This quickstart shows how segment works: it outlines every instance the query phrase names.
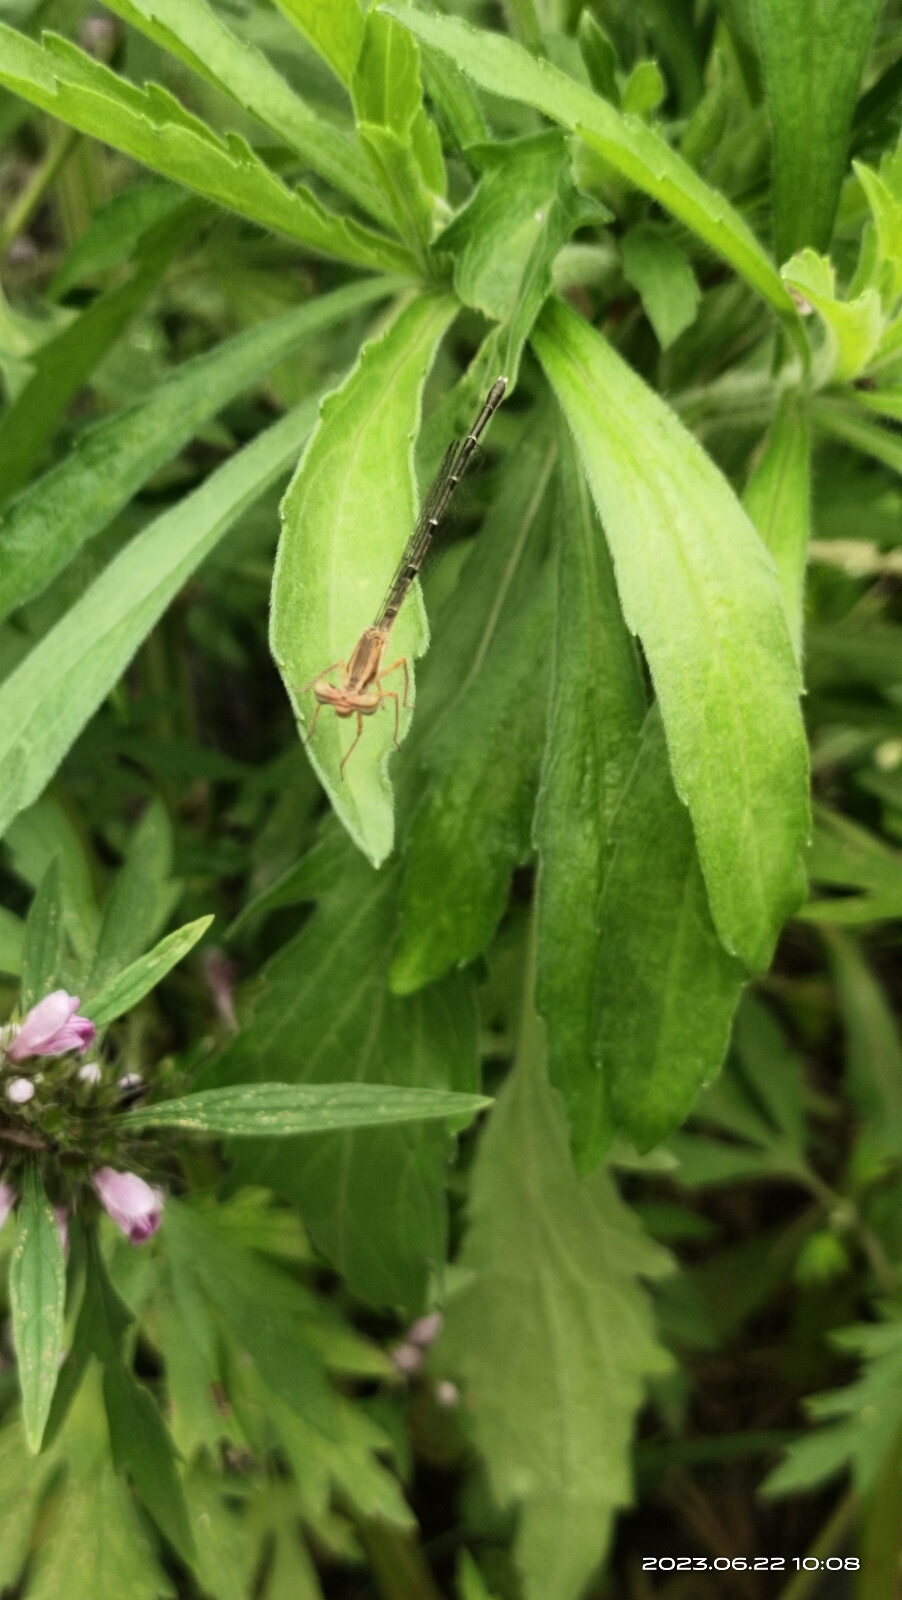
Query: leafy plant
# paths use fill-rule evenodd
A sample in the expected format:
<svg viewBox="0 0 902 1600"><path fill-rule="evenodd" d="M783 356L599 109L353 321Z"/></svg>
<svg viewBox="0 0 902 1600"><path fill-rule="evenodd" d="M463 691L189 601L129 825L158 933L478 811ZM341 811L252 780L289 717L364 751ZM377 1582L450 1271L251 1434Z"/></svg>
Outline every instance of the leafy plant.
<svg viewBox="0 0 902 1600"><path fill-rule="evenodd" d="M895 1593L902 1420L897 1413L902 1103L895 964L902 907L898 599L902 392L902 17L897 4L518 0L506 9L341 0L111 0L107 11L21 0L0 18L0 247L0 878L0 1182L15 1372L0 1378L0 1584L26 1597L173 1593L239 1600L345 1592L338 1567L362 1563L361 1593L540 1600L636 1594L634 1497L653 1507L669 1549L737 1564L802 1537L794 1600L820 1560L859 1566L861 1600ZM376 647L405 665L393 719L376 677L335 713L320 685L367 638L450 438L465 435L499 375L508 383L458 523ZM761 1421L743 1404L760 1340L771 1354ZM719 1411L712 1401L725 1363L741 1376ZM663 1593L684 1594L673 1564L658 1568Z"/></svg>

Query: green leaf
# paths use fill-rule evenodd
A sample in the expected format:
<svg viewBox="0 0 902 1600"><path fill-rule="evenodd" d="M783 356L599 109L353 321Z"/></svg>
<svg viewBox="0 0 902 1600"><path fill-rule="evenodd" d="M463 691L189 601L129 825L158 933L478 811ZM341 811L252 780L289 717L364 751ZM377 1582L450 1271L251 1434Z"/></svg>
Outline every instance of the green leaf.
<svg viewBox="0 0 902 1600"><path fill-rule="evenodd" d="M104 1027L135 1005L161 981L175 965L184 958L208 929L214 919L210 914L200 918L174 931L159 942L151 951L135 960L115 976L84 1004L82 1012L93 1020L98 1028Z"/></svg>
<svg viewBox="0 0 902 1600"><path fill-rule="evenodd" d="M774 146L773 203L777 254L780 262L805 245L824 251L829 244L847 160L852 117L863 70L880 6L880 0L860 0L852 6L844 0L817 0L817 4L786 5L783 0L752 0Z"/></svg>
<svg viewBox="0 0 902 1600"><path fill-rule="evenodd" d="M386 979L398 922L397 869L373 870L335 826L307 861L307 897L319 899L318 910L266 966L264 986L242 1034L206 1075L209 1082L241 1084L273 1075L295 1083L332 1084L353 1076L358 1083L391 1083L471 1092L478 1087L476 1010L473 989L467 975L457 973L408 1000L387 993ZM419 1124L234 1146L235 1168L246 1182L263 1183L298 1206L316 1245L346 1278L352 1293L376 1304L421 1309L429 1275L445 1257L445 1169L450 1147L448 1129L440 1124Z"/></svg>
<svg viewBox="0 0 902 1600"><path fill-rule="evenodd" d="M830 959L846 1034L845 1079L849 1094L863 1117L862 1141L881 1155L897 1159L902 1155L902 1043L890 1003L855 941L834 928L822 930Z"/></svg>
<svg viewBox="0 0 902 1600"><path fill-rule="evenodd" d="M856 377L867 365L877 349L884 331L884 318L879 294L875 288L866 288L853 301L841 302L835 296L835 270L829 260L807 247L782 267L781 277L821 316L826 332L818 374L821 383L847 381Z"/></svg>
<svg viewBox="0 0 902 1600"><path fill-rule="evenodd" d="M902 1323L892 1321L882 1325L862 1325L833 1332L830 1341L844 1351L857 1353L865 1361L860 1378L844 1388L809 1398L806 1406L815 1417L827 1418L830 1424L797 1441L788 1448L786 1458L761 1485L766 1494L776 1496L810 1490L851 1464L855 1488L862 1496L871 1490L902 1428Z"/></svg>
<svg viewBox="0 0 902 1600"><path fill-rule="evenodd" d="M350 376L322 404L320 418L282 504L282 530L273 583L270 644L302 731L306 733L310 758L340 820L363 852L377 865L390 853L393 837L393 804L386 763L393 744L393 703L399 707L399 739L405 735L411 717L401 704L403 682L399 674L399 702L389 702L365 725L361 745L342 773L341 764L350 742L343 729L349 726L324 706L310 738L316 703L307 685L334 663L347 662L364 629L372 625L415 521L415 486L412 457L424 381L456 307L448 297L424 296L410 303L379 337L366 344ZM409 663L426 648L426 622L419 591L415 587L392 631L387 664L404 657Z"/></svg>
<svg viewBox="0 0 902 1600"><path fill-rule="evenodd" d="M60 861L57 855L51 861L32 900L26 920L22 948L22 979L19 1004L23 1015L39 1000L58 986L64 963L66 946L62 899Z"/></svg>
<svg viewBox="0 0 902 1600"><path fill-rule="evenodd" d="M580 14L577 32L580 50L592 85L596 92L616 106L620 106L620 92L617 79L618 59L614 45L609 35L586 5Z"/></svg>
<svg viewBox="0 0 902 1600"><path fill-rule="evenodd" d="M44 1456L36 1458L29 1453L19 1425L6 1426L0 1432L0 1592L15 1589L21 1576L31 1545L34 1528L46 1490L48 1479L56 1469L56 1464Z"/></svg>
<svg viewBox="0 0 902 1600"><path fill-rule="evenodd" d="M493 157L469 200L442 235L438 247L454 252L454 286L462 301L496 320L505 320L514 310L528 259L548 220L548 215L568 153L562 134L548 131L505 143L499 150L489 146Z"/></svg>
<svg viewBox="0 0 902 1600"><path fill-rule="evenodd" d="M351 85L359 138L389 206L396 227L426 269L428 252L438 214L436 197L444 194L445 180L440 146L424 112L418 48L411 35L390 18L372 11L367 14L360 52Z"/></svg>
<svg viewBox="0 0 902 1600"><path fill-rule="evenodd" d="M287 1405L309 1420L312 1426L329 1431L334 1403L320 1358L308 1338L312 1299L302 1286L259 1256L240 1247L218 1227L214 1216L169 1198L166 1209L165 1240L177 1272L198 1286L234 1339L250 1355L265 1384Z"/></svg>
<svg viewBox="0 0 902 1600"><path fill-rule="evenodd" d="M327 5L321 0L275 0L281 10L299 29L311 45L324 59L344 84L349 84L359 56L364 30L364 18L357 0L328 0Z"/></svg>
<svg viewBox="0 0 902 1600"><path fill-rule="evenodd" d="M88 993L96 993L140 956L156 939L168 920L181 891L181 885L171 879L173 848L172 826L165 807L159 799L153 799L131 834L123 862L105 905L96 948L86 988Z"/></svg>
<svg viewBox="0 0 902 1600"><path fill-rule="evenodd" d="M445 687L439 722L431 726L424 717L426 741L419 763L429 782L419 781L420 799L409 831L401 932L391 970L393 992L408 995L454 966L471 960L487 945L508 902L511 873L529 855L531 825L546 717L553 571L543 556L549 510L547 490L555 452L555 440L542 420L534 419L531 439L524 439L503 479L504 491L461 583L456 611L442 616L428 681ZM464 633L456 626L460 615L468 615ZM485 579L497 574L491 594Z"/></svg>
<svg viewBox="0 0 902 1600"><path fill-rule="evenodd" d="M135 269L129 280L99 296L68 326L42 346L33 358L34 375L0 419L0 479L5 500L28 482L70 401L88 379L92 371L148 297L185 242L196 232L205 209L190 201L154 226L138 248ZM3 592L5 602L7 575L4 569Z"/></svg>
<svg viewBox="0 0 902 1600"><path fill-rule="evenodd" d="M667 90L663 76L656 62L652 60L640 60L633 67L623 87L621 100L623 113L646 119L661 105Z"/></svg>
<svg viewBox="0 0 902 1600"><path fill-rule="evenodd" d="M94 1232L87 1235L85 1290L72 1352L77 1364L90 1351L103 1365L103 1391L113 1457L117 1470L128 1472L150 1514L184 1561L192 1562L195 1550L181 1483L176 1471L174 1446L156 1402L123 1361L121 1350L123 1335L133 1320L110 1281Z"/></svg>
<svg viewBox="0 0 902 1600"><path fill-rule="evenodd" d="M609 1120L595 1050L594 993L598 948L598 902L607 854L608 833L633 765L646 706L638 654L622 619L608 551L571 438L563 426L559 428L558 575L552 687L548 730L534 830L540 861L537 895L537 1006L547 1026L549 1076L565 1100L577 1164L588 1171L600 1157Z"/></svg>
<svg viewBox="0 0 902 1600"><path fill-rule="evenodd" d="M5 907L0 907L0 972L13 976L21 976L22 968L25 927L21 919Z"/></svg>
<svg viewBox="0 0 902 1600"><path fill-rule="evenodd" d="M54 794L48 793L18 815L7 831L5 840L14 872L37 891L54 857L59 857L62 925L76 959L75 977L90 963L97 940L99 920L93 881L94 866L77 815Z"/></svg>
<svg viewBox="0 0 902 1600"><path fill-rule="evenodd" d="M805 572L810 528L810 479L811 433L808 415L799 396L788 390L783 396L743 496L744 507L776 564L785 605L788 624L797 659L801 661Z"/></svg>
<svg viewBox="0 0 902 1600"><path fill-rule="evenodd" d="M649 713L632 776L612 826L609 863L597 912L599 939L594 1043L616 1122L641 1152L651 1148L683 1122L702 1084L717 1075L726 1052L731 1022L746 975L740 963L725 952L713 925L689 815L674 791L660 717L656 708Z"/></svg>
<svg viewBox="0 0 902 1600"><path fill-rule="evenodd" d="M700 296L700 290L691 266L682 250L659 226L645 222L634 225L625 235L622 244L624 275L638 291L661 348L666 350L696 318Z"/></svg>
<svg viewBox="0 0 902 1600"><path fill-rule="evenodd" d="M18 1206L16 1235L10 1262L9 1290L13 1333L22 1397L22 1415L26 1442L33 1453L39 1452L58 1376L63 1337L66 1276L66 1266L59 1226L34 1163L26 1167Z"/></svg>
<svg viewBox="0 0 902 1600"><path fill-rule="evenodd" d="M378 7L400 21L422 42L448 54L462 70L483 88L502 97L526 102L579 135L616 170L655 199L729 262L777 311L796 317L786 290L757 240L727 200L703 181L659 135L637 119L624 116L588 88L497 32L475 29L459 19L423 13L395 1Z"/></svg>
<svg viewBox="0 0 902 1600"><path fill-rule="evenodd" d="M349 1083L304 1086L279 1083L269 1083L204 1091L130 1112L120 1119L121 1125L135 1130L150 1127L178 1127L193 1132L237 1136L288 1135L432 1120L469 1119L492 1103L483 1097L430 1089Z"/></svg>
<svg viewBox="0 0 902 1600"><path fill-rule="evenodd" d="M465 1276L449 1301L434 1364L460 1381L476 1445L484 1459L493 1497L501 1509L519 1508L515 1553L526 1600L576 1600L605 1552L615 1511L631 1501L630 1442L647 1375L665 1370L668 1358L655 1341L650 1303L637 1278L666 1270L666 1257L645 1237L604 1171L581 1183L572 1169L563 1117L543 1074L535 1039L525 1044L480 1142L473 1174L461 1264Z"/></svg>
<svg viewBox="0 0 902 1600"><path fill-rule="evenodd" d="M168 183L150 180L120 191L94 211L85 231L68 248L48 287L48 296L54 300L61 301L75 286L91 281L131 261L142 239L153 226L184 205L185 197L179 188Z"/></svg>
<svg viewBox="0 0 902 1600"><path fill-rule="evenodd" d="M117 514L143 482L174 456L198 429L238 394L256 383L277 363L297 349L306 338L382 298L398 287L398 279L379 278L345 286L226 340L209 353L184 363L147 398L80 435L65 458L22 494L0 519L0 619L39 593L84 544Z"/></svg>
<svg viewBox="0 0 902 1600"><path fill-rule="evenodd" d="M270 62L254 47L238 37L204 0L112 0L111 9L222 90L301 156L310 169L342 191L379 221L389 222L388 213L370 177L367 166L353 137L309 109Z"/></svg>
<svg viewBox="0 0 902 1600"><path fill-rule="evenodd" d="M660 398L647 388L595 331L559 302L548 302L532 338L575 435L611 549L627 625L641 638L660 704L677 791L690 809L715 926L726 948L754 967L768 965L780 926L805 894L801 853L809 828L806 743L798 703L798 674L775 570L751 524L716 466Z"/></svg>
<svg viewBox="0 0 902 1600"><path fill-rule="evenodd" d="M876 239L876 254L871 279L880 292L884 308L888 314L892 312L902 291L902 204L898 195L899 183L898 178L892 183L863 163L853 162L853 169L865 192L872 215ZM893 164L885 176L890 177Z"/></svg>
<svg viewBox="0 0 902 1600"><path fill-rule="evenodd" d="M29 1600L57 1600L64 1593L68 1600L123 1600L153 1600L176 1592L155 1558L128 1491L116 1474L105 1450L86 1456L81 1452L69 1470L44 1537L40 1541L28 1587Z"/></svg>
<svg viewBox="0 0 902 1600"><path fill-rule="evenodd" d="M0 82L42 109L223 206L328 256L378 270L403 270L411 265L407 252L395 241L325 209L309 190L288 188L255 154L244 139L232 133L221 139L156 84L141 90L56 35L46 35L42 46L0 23Z"/></svg>
<svg viewBox="0 0 902 1600"><path fill-rule="evenodd" d="M288 468L313 421L314 403L309 401L276 423L210 476L203 485L149 525L121 552L0 687L0 835L15 815L39 795L75 738L117 681L141 643L185 581L242 512Z"/></svg>

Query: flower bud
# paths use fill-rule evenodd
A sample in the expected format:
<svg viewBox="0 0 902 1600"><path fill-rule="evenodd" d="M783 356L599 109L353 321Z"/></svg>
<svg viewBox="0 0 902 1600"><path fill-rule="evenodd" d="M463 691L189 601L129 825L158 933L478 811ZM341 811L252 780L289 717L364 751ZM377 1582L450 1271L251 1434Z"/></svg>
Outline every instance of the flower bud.
<svg viewBox="0 0 902 1600"><path fill-rule="evenodd" d="M8 1058L17 1063L34 1056L58 1056L77 1049L83 1053L93 1041L96 1035L95 1025L90 1019L77 1015L80 999L61 989L51 993L30 1009L6 1050Z"/></svg>
<svg viewBox="0 0 902 1600"><path fill-rule="evenodd" d="M93 1174L91 1181L97 1195L109 1216L134 1245L143 1243L157 1231L161 1223L165 1196L161 1189L149 1185L137 1175L129 1172L121 1173L104 1166Z"/></svg>

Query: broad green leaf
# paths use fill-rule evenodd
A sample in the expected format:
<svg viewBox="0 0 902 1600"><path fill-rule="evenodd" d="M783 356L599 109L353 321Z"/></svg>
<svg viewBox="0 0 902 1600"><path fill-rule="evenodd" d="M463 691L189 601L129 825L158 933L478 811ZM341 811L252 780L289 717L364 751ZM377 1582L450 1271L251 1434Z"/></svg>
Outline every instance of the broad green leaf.
<svg viewBox="0 0 902 1600"><path fill-rule="evenodd" d="M791 390L783 396L743 496L743 505L776 564L786 609L787 619L797 659L801 661L805 572L810 528L810 477L811 433L809 420L801 398Z"/></svg>
<svg viewBox="0 0 902 1600"><path fill-rule="evenodd" d="M268 1083L206 1091L145 1107L125 1115L121 1125L134 1129L150 1127L179 1127L192 1132L239 1136L273 1135L279 1137L303 1133L329 1132L341 1128L374 1127L387 1124L472 1117L492 1103L483 1097L458 1094L449 1091L370 1084L296 1085Z"/></svg>
<svg viewBox="0 0 902 1600"><path fill-rule="evenodd" d="M552 574L548 566L538 579L532 601L500 629L480 673L466 693L459 695L428 747L425 759L430 780L407 841L402 930L391 972L392 987L397 994L409 994L455 966L472 960L489 942L508 902L512 869L529 855L531 825L546 718L549 662L546 645L552 616Z"/></svg>
<svg viewBox="0 0 902 1600"><path fill-rule="evenodd" d="M349 84L359 56L364 30L364 17L357 0L275 0L281 10L299 29L312 46L328 64L344 84Z"/></svg>
<svg viewBox="0 0 902 1600"><path fill-rule="evenodd" d="M139 957L106 983L97 993L84 1002L83 1014L91 1017L98 1028L104 1027L135 1005L161 981L175 965L185 957L207 930L214 919L212 915L202 917L174 931L163 939L148 953Z"/></svg>
<svg viewBox="0 0 902 1600"><path fill-rule="evenodd" d="M646 705L639 658L621 614L608 551L571 438L563 426L559 430L558 504L557 509L558 571L553 670L549 722L534 829L540 860L537 894L537 1006L546 1023L549 1078L565 1099L577 1165L588 1171L601 1157L609 1124L604 1085L595 1050L594 992L599 940L598 907L611 825L634 763Z"/></svg>
<svg viewBox="0 0 902 1600"><path fill-rule="evenodd" d="M42 46L0 23L0 82L42 109L219 204L323 254L378 270L403 270L411 265L409 255L396 241L328 211L309 190L288 188L236 133L221 139L156 84L139 89L56 35L46 35Z"/></svg>
<svg viewBox="0 0 902 1600"><path fill-rule="evenodd" d="M368 12L360 53L351 83L359 139L387 202L396 227L428 273L428 252L438 216L437 196L444 195L445 181L440 144L424 110L418 48L411 35L388 16Z"/></svg>
<svg viewBox="0 0 902 1600"><path fill-rule="evenodd" d="M829 244L847 160L852 117L863 70L880 6L880 0L818 0L814 3L786 4L784 0L752 0L774 145L773 198L774 223L778 260L783 261L805 245L824 251Z"/></svg>
<svg viewBox="0 0 902 1600"><path fill-rule="evenodd" d="M604 1171L580 1183L571 1164L565 1125L556 1098L546 1082L535 1038L525 1044L482 1137L473 1173L461 1263L465 1276L448 1303L434 1364L460 1382L476 1446L485 1461L493 1498L501 1509L519 1509L515 1550L526 1600L577 1600L605 1552L615 1511L632 1500L629 1447L647 1376L666 1369L668 1358L655 1341L650 1303L638 1278L666 1271L666 1257L643 1234Z"/></svg>
<svg viewBox="0 0 902 1600"><path fill-rule="evenodd" d="M311 1318L311 1296L299 1283L260 1256L236 1245L217 1225L215 1216L171 1199L166 1204L165 1241L177 1271L199 1288L231 1335L251 1357L264 1383L287 1405L309 1420L312 1426L328 1432L335 1403L322 1364L308 1337Z"/></svg>
<svg viewBox="0 0 902 1600"><path fill-rule="evenodd" d="M403 707L404 673L393 675L398 696L365 721L360 745L342 772L341 763L357 730L354 717L341 722L329 707L323 707L311 739L315 702L308 684L335 663L347 663L365 628L373 624L416 518L412 442L417 432L423 383L456 307L447 296L425 296L410 303L378 338L365 345L355 368L339 388L323 402L319 420L282 504L282 532L273 581L270 644L315 768L343 825L375 865L385 859L393 844L393 805L387 766L393 744L394 708L398 707L399 739L407 732L411 713ZM385 665L422 654L428 637L420 593L415 587L391 633Z"/></svg>
<svg viewBox="0 0 902 1600"><path fill-rule="evenodd" d="M43 344L33 359L34 375L0 419L0 480L4 501L28 483L70 401L158 283L179 250L196 230L205 209L190 201L154 226L138 248L135 269L130 279L98 297L56 337ZM3 600L8 579L4 569Z"/></svg>
<svg viewBox="0 0 902 1600"><path fill-rule="evenodd" d="M390 218L370 177L366 163L353 137L309 109L265 56L230 30L219 14L203 0L112 0L111 9L232 97L304 159L310 168L383 223Z"/></svg>
<svg viewBox="0 0 902 1600"><path fill-rule="evenodd" d="M14 976L21 976L25 928L22 920L5 907L0 907L0 972Z"/></svg>
<svg viewBox="0 0 902 1600"><path fill-rule="evenodd" d="M309 401L276 423L210 476L203 485L149 525L112 562L69 611L32 650L0 688L0 835L18 813L40 794L76 736L117 681L141 643L188 577L243 511L290 466L313 421L314 403Z"/></svg>
<svg viewBox="0 0 902 1600"><path fill-rule="evenodd" d="M117 514L143 482L175 455L207 420L311 336L391 293L399 281L379 278L345 286L226 340L211 352L183 364L145 399L80 435L65 458L21 495L0 519L0 619L39 593L83 545Z"/></svg>
<svg viewBox="0 0 902 1600"><path fill-rule="evenodd" d="M241 1084L274 1076L296 1083L335 1084L353 1077L360 1084L396 1084L471 1092L477 1089L477 1021L472 986L466 975L457 974L405 1001L386 993L386 977L398 923L396 870L374 871L335 826L307 862L307 897L318 897L318 911L266 966L264 987L241 1035L206 1075L203 1082ZM347 1279L352 1293L377 1304L421 1309L430 1271L445 1258L445 1168L450 1146L447 1127L425 1123L235 1146L231 1155L244 1181L266 1184L298 1206L317 1246Z"/></svg>
<svg viewBox="0 0 902 1600"><path fill-rule="evenodd" d="M683 1121L703 1083L717 1075L726 1052L731 1022L746 977L741 964L725 952L713 925L689 815L674 791L661 721L656 708L649 713L632 775L611 829L609 861L597 913L599 931L594 1044L615 1121L641 1152L650 1149Z"/></svg>
<svg viewBox="0 0 902 1600"><path fill-rule="evenodd" d="M531 823L545 727L550 660L547 641L551 619L553 570L544 557L550 509L549 483L556 447L552 431L537 417L502 477L498 500L461 579L453 604L441 616L427 681L444 694L429 701L438 718L431 725L424 716L425 742L419 761L418 800L407 841L401 932L391 969L391 985L396 994L410 994L454 966L472 960L488 944L508 901L511 872L530 855Z"/></svg>
<svg viewBox="0 0 902 1600"><path fill-rule="evenodd" d="M198 1548L196 1576L203 1593L221 1600L245 1600L254 1589L254 1580L260 1559L259 1541L244 1512L244 1508L227 1499L223 1492L226 1485L219 1474L203 1459L195 1463L185 1482L186 1497Z"/></svg>
<svg viewBox="0 0 902 1600"><path fill-rule="evenodd" d="M634 225L625 235L622 244L624 275L638 292L661 347L665 351L682 332L694 322L698 309L700 290L691 266L684 253L668 234L654 224L645 222Z"/></svg>
<svg viewBox="0 0 902 1600"><path fill-rule="evenodd" d="M123 862L106 902L86 991L96 993L140 956L157 938L168 920L182 887L171 878L173 849L172 825L164 805L159 799L153 799L132 832Z"/></svg>
<svg viewBox="0 0 902 1600"><path fill-rule="evenodd" d="M822 930L834 975L846 1035L845 1080L849 1093L864 1119L861 1140L879 1153L897 1160L902 1154L902 1042L890 1003L854 939L833 928Z"/></svg>
<svg viewBox="0 0 902 1600"><path fill-rule="evenodd" d="M626 118L607 101L544 60L534 58L518 44L496 32L475 29L459 19L424 13L396 2L382 4L379 9L393 15L422 42L448 54L479 86L505 98L523 101L581 136L616 170L655 199L720 254L780 313L796 318L788 293L756 238L727 200L704 182L659 135L635 117Z"/></svg>
<svg viewBox="0 0 902 1600"><path fill-rule="evenodd" d="M18 1204L17 1229L10 1264L9 1289L13 1333L22 1399L22 1416L26 1441L32 1453L39 1451L58 1375L63 1340L66 1266L59 1226L34 1163L26 1167Z"/></svg>
<svg viewBox="0 0 902 1600"><path fill-rule="evenodd" d="M855 300L840 302L835 295L835 273L831 262L807 247L785 264L781 273L784 281L816 311L822 320L826 334L818 375L821 383L849 381L865 368L877 349L884 331L884 318L879 294L875 288L865 288Z"/></svg>
<svg viewBox="0 0 902 1600"><path fill-rule="evenodd" d="M115 1473L105 1436L100 1383L89 1380L71 1419L65 1438L66 1475L50 1507L29 1575L28 1593L32 1600L58 1600L61 1594L72 1600L156 1600L175 1591L159 1565L126 1485Z"/></svg>
<svg viewBox="0 0 902 1600"><path fill-rule="evenodd" d="M38 1001L57 987L63 970L66 948L62 898L60 860L56 855L49 864L31 903L25 923L21 954L22 966L22 981L20 995L20 1008L23 1015Z"/></svg>
<svg viewBox="0 0 902 1600"><path fill-rule="evenodd" d="M560 302L548 302L532 338L579 445L610 547L626 622L642 641L660 704L677 792L689 807L715 925L726 948L754 968L768 965L780 926L805 894L801 853L808 831L807 751L798 703L798 675L775 567L724 477L663 401L643 384L597 333Z"/></svg>
<svg viewBox="0 0 902 1600"><path fill-rule="evenodd" d="M56 1470L56 1463L43 1456L36 1458L28 1451L21 1428L14 1424L5 1426L0 1433L0 1591L14 1591L22 1573L31 1544L35 1525L45 1493L48 1479Z"/></svg>

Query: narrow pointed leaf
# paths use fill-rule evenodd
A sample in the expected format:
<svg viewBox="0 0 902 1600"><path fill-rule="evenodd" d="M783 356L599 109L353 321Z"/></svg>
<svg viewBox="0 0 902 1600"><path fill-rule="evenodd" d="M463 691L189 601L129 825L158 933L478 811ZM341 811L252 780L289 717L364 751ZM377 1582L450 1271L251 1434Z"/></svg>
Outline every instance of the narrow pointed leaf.
<svg viewBox="0 0 902 1600"><path fill-rule="evenodd" d="M348 379L322 403L320 418L282 504L282 530L273 583L270 644L302 731L309 740L308 753L340 820L365 854L377 865L390 853L393 836L393 802L386 764L393 746L394 706L399 706L399 740L406 733L411 713L403 707L403 672L396 672L398 696L365 720L361 742L342 772L341 763L357 730L354 717L342 721L325 705L310 740L316 701L306 686L334 663L347 663L365 628L373 624L415 520L416 500L411 447L418 428L422 389L438 345L457 308L447 296L425 296L410 303L379 337L366 345ZM413 588L392 631L386 667L402 657L411 665L425 648L427 629L419 588ZM413 702L413 674L410 670L410 698Z"/></svg>
<svg viewBox="0 0 902 1600"><path fill-rule="evenodd" d="M352 135L316 115L299 97L265 56L230 30L220 15L202 0L113 0L111 9L220 88L302 156L309 167L383 223L390 219Z"/></svg>
<svg viewBox="0 0 902 1600"><path fill-rule="evenodd" d="M113 519L144 481L174 456L209 418L303 343L304 339L385 297L398 287L398 279L376 278L340 288L226 340L209 353L184 363L145 399L81 434L63 459L19 497L0 518L0 620L41 591L83 545Z"/></svg>
<svg viewBox="0 0 902 1600"><path fill-rule="evenodd" d="M768 965L779 929L805 895L801 854L809 829L806 741L798 702L799 680L776 571L756 532L720 471L663 401L648 388L599 335L559 301L547 304L532 338L573 430L607 535L626 621L642 641L661 708L677 792L690 809L715 925L726 948L754 967Z"/></svg>
<svg viewBox="0 0 902 1600"><path fill-rule="evenodd" d="M792 641L797 659L801 660L802 647L804 586L810 528L810 478L811 434L809 418L800 397L788 390L782 399L743 497L743 505L776 563Z"/></svg>
<svg viewBox="0 0 902 1600"><path fill-rule="evenodd" d="M411 265L409 255L398 242L327 210L309 190L288 188L258 157L244 139L233 133L221 140L206 124L187 112L168 92L152 84L140 90L60 37L47 35L42 46L0 23L0 82L37 106L219 204L326 255L378 270L403 270Z"/></svg>
<svg viewBox="0 0 902 1600"><path fill-rule="evenodd" d="M314 404L309 401L271 427L209 477L202 486L145 528L118 556L0 687L0 832L40 794L75 738L112 688L147 634L192 572L242 512L290 466L313 421Z"/></svg>
<svg viewBox="0 0 902 1600"><path fill-rule="evenodd" d="M59 856L53 856L31 902L25 924L22 945L22 982L20 994L20 1008L23 1014L57 986L63 967L66 947L61 865Z"/></svg>
<svg viewBox="0 0 902 1600"><path fill-rule="evenodd" d="M155 948L133 962L108 982L99 992L84 1003L83 1014L89 1016L100 1029L135 1005L162 980L173 967L184 958L208 929L213 920L213 916L205 916L176 930L158 943Z"/></svg>
<svg viewBox="0 0 902 1600"><path fill-rule="evenodd" d="M58 1376L63 1334L66 1268L59 1226L35 1165L27 1166L18 1207L18 1220L10 1267L9 1288L13 1330L22 1399L23 1426L30 1451L39 1451Z"/></svg>
<svg viewBox="0 0 902 1600"><path fill-rule="evenodd" d="M471 1117L492 1103L482 1097L437 1090L365 1084L297 1085L273 1083L206 1091L127 1113L120 1121L132 1129L148 1127L178 1127L192 1132L239 1136L268 1134L278 1136L332 1131L339 1128L372 1127L389 1124Z"/></svg>
<svg viewBox="0 0 902 1600"><path fill-rule="evenodd" d="M298 28L311 45L328 64L344 84L349 84L359 55L364 29L364 18L358 0L303 0L275 0L279 7Z"/></svg>

